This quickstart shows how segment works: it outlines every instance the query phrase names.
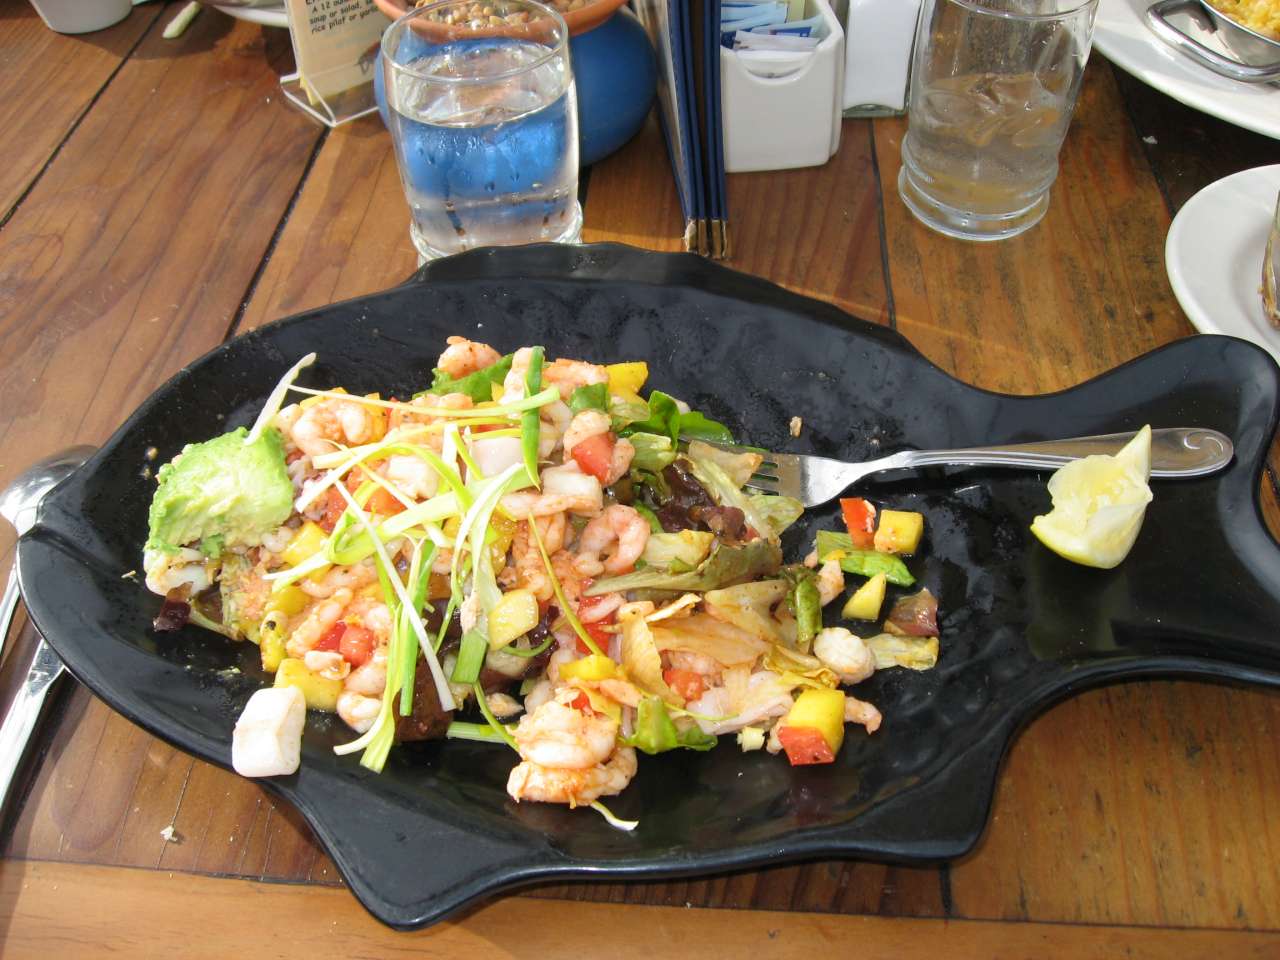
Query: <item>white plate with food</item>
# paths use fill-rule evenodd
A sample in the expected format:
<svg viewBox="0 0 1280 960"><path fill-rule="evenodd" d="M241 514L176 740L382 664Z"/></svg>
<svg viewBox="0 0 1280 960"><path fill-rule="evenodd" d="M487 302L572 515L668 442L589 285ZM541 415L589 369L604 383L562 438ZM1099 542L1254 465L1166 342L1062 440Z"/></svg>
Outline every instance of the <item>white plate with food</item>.
<svg viewBox="0 0 1280 960"><path fill-rule="evenodd" d="M1245 170L1207 186L1188 201L1173 221L1166 242L1166 265L1175 296L1199 332L1236 336L1264 347L1280 362L1280 331L1266 320L1260 289L1263 256L1280 186L1280 164Z"/></svg>
<svg viewBox="0 0 1280 960"><path fill-rule="evenodd" d="M1228 79L1216 74L1165 44L1147 27L1144 16L1152 0L1100 0L1094 31L1094 47L1114 63L1156 89L1193 108L1263 135L1280 138L1280 97L1272 84L1252 84ZM1209 36L1197 36L1209 47L1218 42ZM1195 30L1188 17L1188 30Z"/></svg>
<svg viewBox="0 0 1280 960"><path fill-rule="evenodd" d="M214 4L216 9L234 18L266 26L288 29L288 18L284 4L268 6L222 5Z"/></svg>

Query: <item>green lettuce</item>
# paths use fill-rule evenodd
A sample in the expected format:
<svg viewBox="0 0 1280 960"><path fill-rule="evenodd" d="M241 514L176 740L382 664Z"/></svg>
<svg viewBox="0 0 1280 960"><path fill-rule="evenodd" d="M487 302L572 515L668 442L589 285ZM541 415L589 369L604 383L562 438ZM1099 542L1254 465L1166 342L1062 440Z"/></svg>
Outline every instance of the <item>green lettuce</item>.
<svg viewBox="0 0 1280 960"><path fill-rule="evenodd" d="M702 592L731 586L775 575L781 566L782 555L779 545L760 538L738 546L727 546L721 542L695 570L679 573L656 567L648 568L619 576L596 580L584 593L590 596L616 591L640 590L695 591Z"/></svg>
<svg viewBox="0 0 1280 960"><path fill-rule="evenodd" d="M456 379L440 368L434 368L432 385L424 393L441 395L452 393L464 393L477 403L493 400L492 386L495 384L501 387L511 367L514 354L508 354L490 366Z"/></svg>

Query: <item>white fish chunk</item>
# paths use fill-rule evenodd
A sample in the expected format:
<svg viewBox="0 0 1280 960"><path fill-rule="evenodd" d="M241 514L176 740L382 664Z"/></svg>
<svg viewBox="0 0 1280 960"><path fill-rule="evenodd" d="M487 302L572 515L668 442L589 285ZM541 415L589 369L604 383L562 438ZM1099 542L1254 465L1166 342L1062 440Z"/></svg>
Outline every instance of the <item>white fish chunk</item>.
<svg viewBox="0 0 1280 960"><path fill-rule="evenodd" d="M232 764L236 772L247 777L260 777L293 774L299 767L302 732L306 716L305 700L301 691L292 685L258 690L251 696L234 728L232 748Z"/></svg>

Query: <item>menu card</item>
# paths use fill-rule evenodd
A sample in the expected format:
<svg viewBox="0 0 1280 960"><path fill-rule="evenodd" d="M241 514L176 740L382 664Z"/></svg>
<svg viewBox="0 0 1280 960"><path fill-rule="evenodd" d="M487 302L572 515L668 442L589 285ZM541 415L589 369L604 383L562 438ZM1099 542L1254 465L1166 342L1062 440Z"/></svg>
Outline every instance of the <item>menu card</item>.
<svg viewBox="0 0 1280 960"><path fill-rule="evenodd" d="M298 75L309 96L323 100L372 81L377 56L371 54L389 22L372 0L286 0Z"/></svg>

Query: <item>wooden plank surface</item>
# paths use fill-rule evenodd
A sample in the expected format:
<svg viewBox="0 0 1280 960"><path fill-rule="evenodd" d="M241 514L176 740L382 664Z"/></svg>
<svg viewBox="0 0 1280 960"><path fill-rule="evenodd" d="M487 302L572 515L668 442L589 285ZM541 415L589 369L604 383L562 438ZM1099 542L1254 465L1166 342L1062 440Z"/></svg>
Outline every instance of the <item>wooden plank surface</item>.
<svg viewBox="0 0 1280 960"><path fill-rule="evenodd" d="M66 36L49 30L27 0L0 0L0 128L5 134L0 140L0 220L1 224L94 100L98 96L140 37L160 15L163 5L158 4L135 9L122 23L90 35Z"/></svg>
<svg viewBox="0 0 1280 960"><path fill-rule="evenodd" d="M0 930L6 960L34 960L73 955L81 960L127 956L179 956L187 960L221 960L236 956L281 960L327 957L418 957L475 960L534 957L544 960L604 955L617 960L647 960L657 954L694 951L717 957L810 958L838 951L866 960L1020 960L1027 957L1124 957L1134 960L1253 958L1275 957L1280 948L1277 932L1232 932L1078 924L1039 924L833 916L802 912L736 911L588 904L557 910L525 897L499 901L422 931L399 933L377 925L345 892L321 888L180 875L159 871L9 861L0 866L0 914L8 918Z"/></svg>
<svg viewBox="0 0 1280 960"><path fill-rule="evenodd" d="M1084 695L1048 711L1017 740L1001 778L990 828L978 852L951 869L955 916L1185 925L1209 923L1252 928L1280 925L1280 878L1267 865L1280 859L1280 831L1253 828L1280 810L1280 695L1190 683L1131 683ZM898 327L926 355L967 381L993 389L1020 393L1050 391L1076 384L1162 343L1193 333L1169 288L1162 255L1170 214L1132 126L1116 121L1125 114L1113 74L1106 63L1090 67L1063 154L1061 175L1044 222L1021 237L998 244L961 244L924 229L886 187L885 219ZM886 185L896 182L904 121L876 122L879 165Z"/></svg>
<svg viewBox="0 0 1280 960"><path fill-rule="evenodd" d="M0 232L0 443L0 485L30 461L72 442L99 442L167 376L224 338L319 139L319 128L278 98L278 61L289 53L288 35L206 13L179 41L162 40L158 26L149 32ZM124 855L146 861L132 837L136 816L155 818L186 780L169 768L190 765L82 692L74 693L8 849L52 849L79 860ZM6 576L13 537L7 524L0 524L0 551Z"/></svg>

